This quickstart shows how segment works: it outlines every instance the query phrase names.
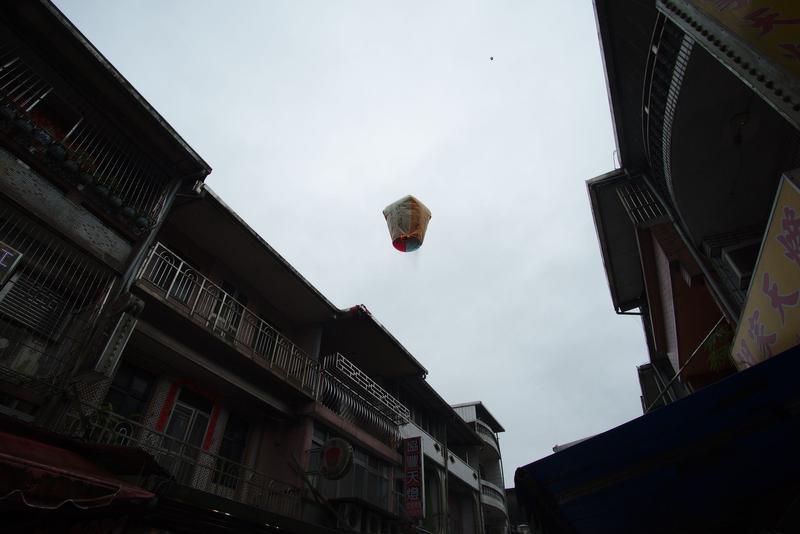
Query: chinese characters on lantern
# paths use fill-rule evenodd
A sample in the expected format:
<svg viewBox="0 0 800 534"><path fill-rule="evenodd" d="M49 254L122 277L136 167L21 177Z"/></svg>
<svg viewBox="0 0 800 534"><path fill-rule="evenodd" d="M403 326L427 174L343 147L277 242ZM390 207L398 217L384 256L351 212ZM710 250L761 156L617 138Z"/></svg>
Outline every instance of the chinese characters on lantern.
<svg viewBox="0 0 800 534"><path fill-rule="evenodd" d="M404 455L404 499L406 512L409 518L414 519L422 519L424 515L423 463L421 445L421 437L405 438L403 447Z"/></svg>

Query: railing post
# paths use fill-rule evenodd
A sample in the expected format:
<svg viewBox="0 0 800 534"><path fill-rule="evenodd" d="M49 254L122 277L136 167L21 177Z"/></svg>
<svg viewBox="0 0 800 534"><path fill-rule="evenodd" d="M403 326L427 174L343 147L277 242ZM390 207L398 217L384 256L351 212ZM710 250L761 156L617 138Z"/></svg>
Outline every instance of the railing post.
<svg viewBox="0 0 800 534"><path fill-rule="evenodd" d="M185 262L181 260L176 272L165 295L165 299L168 299L171 292L177 279L181 272L184 264Z"/></svg>
<svg viewBox="0 0 800 534"><path fill-rule="evenodd" d="M201 297L204 289L204 285L206 280L205 277L198 273L201 279L201 283L193 304L190 311L189 315L193 317L197 304Z"/></svg>
<svg viewBox="0 0 800 534"><path fill-rule="evenodd" d="M153 256L160 243L157 244L150 248L137 274L136 279L144 278L144 274L149 266Z"/></svg>
<svg viewBox="0 0 800 534"><path fill-rule="evenodd" d="M223 291L223 297L218 311L217 312L213 328L216 331L220 316L224 313L225 302L228 294Z"/></svg>

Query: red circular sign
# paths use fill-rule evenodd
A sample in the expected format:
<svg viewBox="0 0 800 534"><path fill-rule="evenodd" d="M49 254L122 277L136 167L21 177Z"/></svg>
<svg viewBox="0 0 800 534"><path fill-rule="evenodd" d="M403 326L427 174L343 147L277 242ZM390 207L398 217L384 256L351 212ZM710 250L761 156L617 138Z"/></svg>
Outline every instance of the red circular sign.
<svg viewBox="0 0 800 534"><path fill-rule="evenodd" d="M323 477L333 480L339 479L345 476L349 471L352 465L353 455L353 450L351 445L343 439L339 438L331 438L324 443L321 453L320 473Z"/></svg>

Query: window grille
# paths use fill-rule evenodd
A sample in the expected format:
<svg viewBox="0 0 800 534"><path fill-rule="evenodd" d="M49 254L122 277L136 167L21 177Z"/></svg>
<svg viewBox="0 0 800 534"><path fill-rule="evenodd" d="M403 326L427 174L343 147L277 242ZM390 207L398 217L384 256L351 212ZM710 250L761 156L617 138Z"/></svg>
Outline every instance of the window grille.
<svg viewBox="0 0 800 534"><path fill-rule="evenodd" d="M11 277L0 290L0 366L25 376L53 380L70 371L79 350L88 341L114 279L113 274L107 269L98 265L64 241L0 200L0 241L20 252L22 257Z"/></svg>
<svg viewBox="0 0 800 534"><path fill-rule="evenodd" d="M121 131L112 127L88 106L68 97L57 87L33 68L15 47L0 37L0 107L4 113L11 113L20 131L33 135L39 144L33 144L30 150L44 151L47 147L62 154L62 159L74 161L71 178L78 181L79 188L90 187L97 197L106 199L112 207L150 227L155 223L166 198L168 181L162 172L127 139Z"/></svg>

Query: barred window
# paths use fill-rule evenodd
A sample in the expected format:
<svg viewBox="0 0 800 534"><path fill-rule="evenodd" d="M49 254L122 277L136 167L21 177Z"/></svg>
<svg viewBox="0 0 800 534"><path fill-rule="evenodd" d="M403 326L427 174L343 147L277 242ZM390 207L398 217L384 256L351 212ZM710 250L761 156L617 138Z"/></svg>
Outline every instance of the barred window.
<svg viewBox="0 0 800 534"><path fill-rule="evenodd" d="M0 200L0 241L20 252L22 256L14 271L0 290L0 365L17 373L42 378L55 378L70 371L79 350L88 339L115 278L110 270L101 266L66 242L4 202Z"/></svg>

